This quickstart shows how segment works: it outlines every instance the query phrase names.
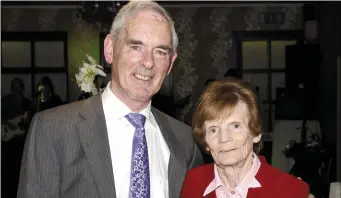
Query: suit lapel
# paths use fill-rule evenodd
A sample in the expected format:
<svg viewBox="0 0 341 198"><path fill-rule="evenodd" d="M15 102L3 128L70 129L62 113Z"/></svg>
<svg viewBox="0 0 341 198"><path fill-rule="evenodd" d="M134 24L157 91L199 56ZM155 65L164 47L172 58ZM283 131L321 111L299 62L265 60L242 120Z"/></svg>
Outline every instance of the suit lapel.
<svg viewBox="0 0 341 198"><path fill-rule="evenodd" d="M187 170L187 166L186 162L185 151L169 125L167 119L165 115L154 108L152 108L152 112L160 128L162 134L167 144L170 151L170 156L168 168L168 176L169 192L170 198L179 196L182 186Z"/></svg>
<svg viewBox="0 0 341 198"><path fill-rule="evenodd" d="M100 196L104 198L106 197L115 198L116 196L113 173L111 157L110 152L109 141L108 139L106 125L101 98L99 95L87 99L80 108L80 111L79 111L81 119L77 126L77 130L83 147L87 158L90 164L92 171Z"/></svg>

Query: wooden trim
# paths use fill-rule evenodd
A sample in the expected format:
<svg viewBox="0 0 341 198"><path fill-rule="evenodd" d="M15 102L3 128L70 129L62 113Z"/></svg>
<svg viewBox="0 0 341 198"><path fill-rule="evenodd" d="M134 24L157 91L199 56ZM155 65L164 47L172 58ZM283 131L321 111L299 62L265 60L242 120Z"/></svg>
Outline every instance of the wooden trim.
<svg viewBox="0 0 341 198"><path fill-rule="evenodd" d="M304 2L296 1L287 1L275 2L253 1L244 1L246 2L240 1L195 1L164 1L160 0L162 1L157 1L159 4L165 7L174 6L191 6L195 7L200 6L230 6L241 6L264 5L270 5L274 6L293 5L303 5ZM80 5L80 1L1 1L1 5L4 6L15 6L19 7L26 6L61 6L72 6L76 7Z"/></svg>
<svg viewBox="0 0 341 198"><path fill-rule="evenodd" d="M337 78L336 79L337 83L336 87L337 91L336 118L336 139L337 137L336 144L336 157L336 167L341 167L341 56L338 56L337 59L337 69L336 67L337 74ZM337 169L337 174L336 179L339 181L341 181L341 168ZM340 21L340 26L341 24L341 19ZM341 48L341 43L340 46Z"/></svg>
<svg viewBox="0 0 341 198"><path fill-rule="evenodd" d="M292 39L303 42L304 38L304 31L300 30L281 30L277 31L233 31L232 33L234 40L239 41L246 41L263 40L267 40L265 41L272 40L292 40Z"/></svg>
<svg viewBox="0 0 341 198"><path fill-rule="evenodd" d="M272 59L271 52L272 54L271 47L271 40L268 40L267 43L267 54L268 54L267 58L268 66L269 70L271 70L272 66L272 62L271 57ZM268 78L268 82L271 82L266 85L268 85L267 90L268 88L268 101L272 101L272 77L271 72L269 72L267 76ZM268 131L273 131L272 126L272 113L273 111L272 102L269 103L268 120L268 126L266 127L271 127L266 130Z"/></svg>
<svg viewBox="0 0 341 198"><path fill-rule="evenodd" d="M36 40L31 40L31 83L32 81L31 86L31 90L32 98L33 100L36 95L36 82L37 84L35 77L34 77L36 73L34 72L36 68L35 61L36 60L35 57L35 46L34 41ZM27 36L33 35L31 34L25 34L25 38ZM19 33L16 34L20 35Z"/></svg>
<svg viewBox="0 0 341 198"><path fill-rule="evenodd" d="M261 103L264 104L270 104L269 100L262 100ZM271 100L271 103L274 107L276 103L276 100Z"/></svg>
<svg viewBox="0 0 341 198"><path fill-rule="evenodd" d="M63 33L64 47L64 61L66 80L66 101L63 102L69 102L70 98L69 100L69 91L70 93L69 86L69 80L72 80L70 79L69 78L69 71L68 67L69 69L68 60L68 39L67 32L65 32Z"/></svg>
<svg viewBox="0 0 341 198"><path fill-rule="evenodd" d="M36 67L32 68L24 67L19 67L17 68L2 68L2 71L0 71L4 74L13 74L17 73L30 74L49 73L65 73L67 70L64 68L59 68L41 67Z"/></svg>
<svg viewBox="0 0 341 198"><path fill-rule="evenodd" d="M14 32L8 31L4 32L3 31L1 35L2 37L2 41L63 41L67 40L67 32L58 31L48 32L41 32L43 31L37 32L20 32L12 31Z"/></svg>
<svg viewBox="0 0 341 198"><path fill-rule="evenodd" d="M48 5L52 6L65 5L79 5L80 3L80 1L1 1L1 5L4 6L28 6L26 5L33 6L37 6Z"/></svg>
<svg viewBox="0 0 341 198"><path fill-rule="evenodd" d="M264 69L244 69L243 68L242 73L246 74L251 73L285 73L286 70L283 68L274 68L266 69L262 68Z"/></svg>
<svg viewBox="0 0 341 198"><path fill-rule="evenodd" d="M235 68L240 75L242 76L244 71L243 66L243 57L241 51L242 53L242 49L241 40L238 38L232 37L234 38L233 41L233 46L235 58ZM236 36L238 35L233 35Z"/></svg>

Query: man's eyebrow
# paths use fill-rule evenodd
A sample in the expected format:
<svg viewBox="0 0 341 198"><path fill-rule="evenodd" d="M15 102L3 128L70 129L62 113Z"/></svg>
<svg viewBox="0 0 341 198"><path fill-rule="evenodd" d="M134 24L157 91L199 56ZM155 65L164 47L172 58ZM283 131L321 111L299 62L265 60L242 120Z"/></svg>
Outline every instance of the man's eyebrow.
<svg viewBox="0 0 341 198"><path fill-rule="evenodd" d="M125 42L129 45L144 45L144 43L142 41L134 39L129 39ZM165 50L169 52L172 52L172 47L169 45L159 45L154 48L159 48Z"/></svg>
<svg viewBox="0 0 341 198"><path fill-rule="evenodd" d="M170 53L172 51L172 47L169 45L160 45L155 47L158 48L169 51Z"/></svg>
<svg viewBox="0 0 341 198"><path fill-rule="evenodd" d="M131 39L129 39L125 42L129 45L143 45L143 42L139 40Z"/></svg>

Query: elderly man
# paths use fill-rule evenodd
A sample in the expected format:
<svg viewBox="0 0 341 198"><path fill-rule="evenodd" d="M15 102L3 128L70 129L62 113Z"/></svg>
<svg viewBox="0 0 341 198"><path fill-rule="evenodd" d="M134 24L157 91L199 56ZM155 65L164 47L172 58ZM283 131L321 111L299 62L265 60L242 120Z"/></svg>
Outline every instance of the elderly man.
<svg viewBox="0 0 341 198"><path fill-rule="evenodd" d="M168 13L160 6L154 2L140 1L129 3L122 8L115 18L110 31L104 42L104 53L106 61L112 64L112 78L103 93L85 100L41 112L34 117L26 142L19 184L18 197L53 197L88 198L141 197L146 198L179 197L182 186L187 170L202 163L200 152L193 140L190 127L166 115L151 107L151 97L158 92L166 75L170 73L173 63L177 56L176 51L178 41L173 22Z"/></svg>

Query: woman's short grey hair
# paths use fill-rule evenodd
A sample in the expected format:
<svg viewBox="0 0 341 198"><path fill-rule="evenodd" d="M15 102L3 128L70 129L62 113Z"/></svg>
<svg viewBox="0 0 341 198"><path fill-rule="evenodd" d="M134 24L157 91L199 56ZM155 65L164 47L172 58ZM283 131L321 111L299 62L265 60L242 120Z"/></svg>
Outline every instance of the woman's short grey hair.
<svg viewBox="0 0 341 198"><path fill-rule="evenodd" d="M133 16L138 12L142 10L151 10L156 12L163 16L167 21L169 24L171 30L172 36L172 47L174 52L176 52L178 44L178 39L176 31L175 32L174 22L168 12L161 6L154 2L150 1L130 1L130 2L121 8L117 14L113 22L110 30L110 34L112 35L114 39L118 39L120 35L122 29L125 25L129 17Z"/></svg>

